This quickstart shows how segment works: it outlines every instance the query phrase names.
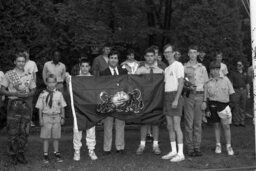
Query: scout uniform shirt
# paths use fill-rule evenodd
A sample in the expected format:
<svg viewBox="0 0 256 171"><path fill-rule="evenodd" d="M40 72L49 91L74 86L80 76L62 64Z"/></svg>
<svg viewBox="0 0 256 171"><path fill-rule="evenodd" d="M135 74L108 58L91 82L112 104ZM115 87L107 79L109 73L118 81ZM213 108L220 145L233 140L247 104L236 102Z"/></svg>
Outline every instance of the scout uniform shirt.
<svg viewBox="0 0 256 171"><path fill-rule="evenodd" d="M31 89L37 88L35 82L33 78L33 75L25 72L21 73L16 72L16 70L14 69L7 72L6 72L5 76L3 80L0 84L5 87L8 87L8 91L11 92L18 92L29 93ZM19 97L12 96L8 96L9 99L16 99Z"/></svg>
<svg viewBox="0 0 256 171"><path fill-rule="evenodd" d="M216 101L220 102L227 103L231 100L229 100L229 95L235 93L232 85L229 79L226 77L221 77L221 76L216 78L212 78L206 83L205 87L207 95L207 99L208 97L210 101Z"/></svg>
<svg viewBox="0 0 256 171"><path fill-rule="evenodd" d="M38 100L36 104L36 108L41 109L42 109L42 113L48 114L49 115L53 115L60 114L61 112L61 108L62 108L68 105L66 103L61 92L57 90L53 90L54 92L53 91L52 103L52 107L49 106L46 101L46 98L49 93L48 91L44 90L39 96Z"/></svg>
<svg viewBox="0 0 256 171"><path fill-rule="evenodd" d="M190 82L196 86L196 91L204 91L204 85L208 80L208 76L206 68L200 63L198 63L194 65L189 62L187 62L184 66L185 75L187 76Z"/></svg>

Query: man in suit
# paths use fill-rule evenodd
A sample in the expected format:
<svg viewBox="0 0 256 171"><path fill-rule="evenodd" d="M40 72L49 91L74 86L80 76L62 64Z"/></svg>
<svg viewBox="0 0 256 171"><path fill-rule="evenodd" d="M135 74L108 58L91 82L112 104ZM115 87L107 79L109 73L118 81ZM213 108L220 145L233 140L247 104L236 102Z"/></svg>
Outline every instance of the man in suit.
<svg viewBox="0 0 256 171"><path fill-rule="evenodd" d="M102 55L97 56L94 60L92 66L93 75L95 76L99 76L99 74L102 70L103 71L108 68L108 58L111 48L109 45L105 45L103 48L102 53L103 51Z"/></svg>
<svg viewBox="0 0 256 171"><path fill-rule="evenodd" d="M115 132L116 130L115 136L115 140L116 152L121 154L125 154L124 148L125 146L124 139L124 135L125 121L120 120L116 118L110 117L106 117L104 120L104 136L103 155L107 155L111 154L112 140L112 134L113 124L115 121ZM119 58L119 53L116 51L111 51L109 55L108 63L109 67L106 69L100 72L100 76L113 75L123 75L127 74L127 70L125 70L118 66L118 60L119 62L118 56Z"/></svg>

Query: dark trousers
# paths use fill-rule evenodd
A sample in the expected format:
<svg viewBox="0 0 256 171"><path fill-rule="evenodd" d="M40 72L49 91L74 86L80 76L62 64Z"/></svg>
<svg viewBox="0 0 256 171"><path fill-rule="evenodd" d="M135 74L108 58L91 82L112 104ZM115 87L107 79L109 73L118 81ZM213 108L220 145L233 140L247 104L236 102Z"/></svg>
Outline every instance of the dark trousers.
<svg viewBox="0 0 256 171"><path fill-rule="evenodd" d="M233 119L233 123L236 124L244 124L245 116L244 111L245 111L247 96L247 90L245 89L235 89L234 100L233 117L232 115Z"/></svg>
<svg viewBox="0 0 256 171"><path fill-rule="evenodd" d="M27 102L21 99L16 99L14 100L9 100L7 108L7 123L8 143L8 153L11 155L17 155L18 153L22 153L24 152L27 141L29 134L31 116L30 111L31 113L31 110Z"/></svg>

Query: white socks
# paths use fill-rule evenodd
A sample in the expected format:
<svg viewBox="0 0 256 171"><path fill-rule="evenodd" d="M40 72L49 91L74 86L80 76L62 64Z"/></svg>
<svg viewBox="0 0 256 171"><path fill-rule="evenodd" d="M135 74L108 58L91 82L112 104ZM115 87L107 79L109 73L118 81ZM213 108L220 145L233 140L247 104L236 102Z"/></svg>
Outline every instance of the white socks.
<svg viewBox="0 0 256 171"><path fill-rule="evenodd" d="M153 143L153 147L157 147L158 145L158 141L155 141L154 139Z"/></svg>
<svg viewBox="0 0 256 171"><path fill-rule="evenodd" d="M145 147L146 143L146 141L140 141L140 146L141 146Z"/></svg>
<svg viewBox="0 0 256 171"><path fill-rule="evenodd" d="M183 152L183 144L178 144L178 154L180 155L184 155Z"/></svg>
<svg viewBox="0 0 256 171"><path fill-rule="evenodd" d="M177 151L176 142L174 141L170 143L172 144L171 145L172 153L177 153Z"/></svg>

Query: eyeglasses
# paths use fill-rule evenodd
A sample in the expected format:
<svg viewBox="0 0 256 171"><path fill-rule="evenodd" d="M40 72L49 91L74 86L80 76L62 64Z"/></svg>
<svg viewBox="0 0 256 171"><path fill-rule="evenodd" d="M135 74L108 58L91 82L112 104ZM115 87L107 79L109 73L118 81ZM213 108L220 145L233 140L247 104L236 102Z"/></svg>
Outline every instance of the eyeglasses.
<svg viewBox="0 0 256 171"><path fill-rule="evenodd" d="M237 64L238 67L241 67L243 65L241 64Z"/></svg>
<svg viewBox="0 0 256 171"><path fill-rule="evenodd" d="M169 54L173 53L173 51L165 51L164 54Z"/></svg>

